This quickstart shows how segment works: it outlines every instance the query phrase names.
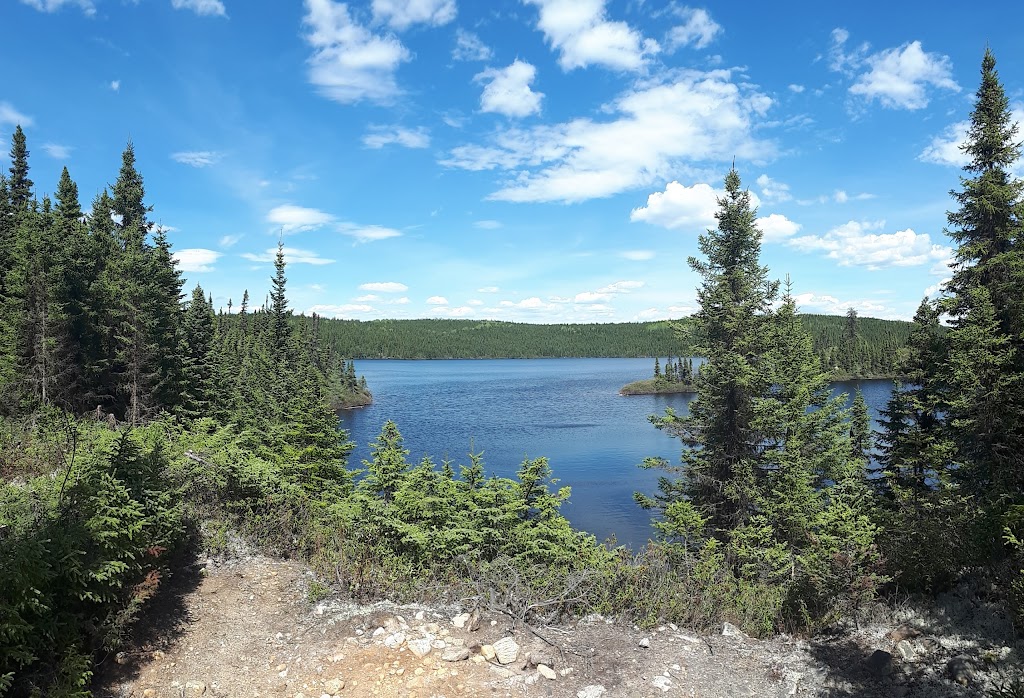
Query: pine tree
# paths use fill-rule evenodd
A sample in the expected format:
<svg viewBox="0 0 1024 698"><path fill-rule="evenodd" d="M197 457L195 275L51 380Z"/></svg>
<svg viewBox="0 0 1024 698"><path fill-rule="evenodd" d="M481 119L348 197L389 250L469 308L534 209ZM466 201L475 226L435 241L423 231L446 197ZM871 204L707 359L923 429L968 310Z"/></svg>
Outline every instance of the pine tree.
<svg viewBox="0 0 1024 698"><path fill-rule="evenodd" d="M214 322L212 310L208 305L202 289L198 284L191 294L191 299L186 307L182 320L182 335L183 381L186 393L184 409L187 414L194 417L208 416L214 390L215 369L214 338Z"/></svg>
<svg viewBox="0 0 1024 698"><path fill-rule="evenodd" d="M29 152L27 148L25 135L20 125L17 125L12 138L12 146L10 152L10 177L8 181L8 193L12 208L16 212L21 212L30 209L33 199L33 183L29 176L29 166L28 162Z"/></svg>
<svg viewBox="0 0 1024 698"><path fill-rule="evenodd" d="M269 316L269 338L271 355L279 365L283 365L286 359L291 338L290 311L287 304L286 289L287 279L285 273L286 266L283 249L283 243L279 242L275 260L275 275L272 279L272 289L270 297Z"/></svg>
<svg viewBox="0 0 1024 698"><path fill-rule="evenodd" d="M1022 152L1009 104L995 68L996 60L989 49L982 60L982 77L963 150L970 159L961 178L962 191L950 192L960 208L948 213L949 234L957 244L955 269L941 308L950 315L949 354L945 379L949 386L948 423L962 462L956 473L966 487L992 501L1006 497L1021 498L1024 486L1024 319L1024 184L1012 171Z"/></svg>

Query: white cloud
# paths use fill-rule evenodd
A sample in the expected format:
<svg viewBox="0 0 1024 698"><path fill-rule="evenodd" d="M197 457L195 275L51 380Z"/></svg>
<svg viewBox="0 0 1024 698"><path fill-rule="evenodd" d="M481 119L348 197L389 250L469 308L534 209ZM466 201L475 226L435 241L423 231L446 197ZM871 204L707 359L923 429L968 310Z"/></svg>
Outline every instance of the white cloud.
<svg viewBox="0 0 1024 698"><path fill-rule="evenodd" d="M789 244L800 251L826 251L826 257L837 260L840 266L863 266L873 270L889 267L917 266L943 261L951 256L951 248L932 243L928 234L907 229L893 233L871 232L881 230L885 227L885 221L867 222L850 221L831 230L822 236L809 235L789 239Z"/></svg>
<svg viewBox="0 0 1024 698"><path fill-rule="evenodd" d="M362 140L365 146L372 149L380 149L387 145L400 145L408 148L417 149L427 148L431 142L427 129L423 127L412 129L401 127L371 126L371 132L364 135Z"/></svg>
<svg viewBox="0 0 1024 698"><path fill-rule="evenodd" d="M434 310L435 313L449 317L464 317L474 313L473 308L466 306L459 306L457 307L436 307Z"/></svg>
<svg viewBox="0 0 1024 698"><path fill-rule="evenodd" d="M383 301L386 303L394 305L405 305L411 302L409 298L405 297L401 297L390 301Z"/></svg>
<svg viewBox="0 0 1024 698"><path fill-rule="evenodd" d="M372 7L374 18L379 22L384 22L395 29L401 31L415 24L427 24L433 26L441 26L450 22L455 18L457 11L455 0L373 0Z"/></svg>
<svg viewBox="0 0 1024 698"><path fill-rule="evenodd" d="M267 221L282 228L285 233L301 232L318 228L335 220L333 215L316 209L292 205L280 205L270 210L267 215Z"/></svg>
<svg viewBox="0 0 1024 698"><path fill-rule="evenodd" d="M903 314L888 306L876 299L860 299L844 300L828 294L818 294L811 292L794 294L793 299L801 312L814 311L826 314L837 315L844 314L851 307L857 310L861 316L888 319L906 319Z"/></svg>
<svg viewBox="0 0 1024 698"><path fill-rule="evenodd" d="M360 242L369 242L387 239L402 236L401 232L397 230L377 225L373 225L363 226L352 223L339 223L336 227L338 231L344 234L355 238Z"/></svg>
<svg viewBox="0 0 1024 698"><path fill-rule="evenodd" d="M495 293L499 292L499 288L495 286L489 286L485 287L479 288L478 287L477 292L482 293Z"/></svg>
<svg viewBox="0 0 1024 698"><path fill-rule="evenodd" d="M314 50L310 60L309 80L322 94L332 100L347 104L365 100L381 103L390 103L400 92L394 75L401 63L410 60L411 54L395 36L378 36L353 20L346 4L327 0L304 0L307 12L303 20L310 32L304 37Z"/></svg>
<svg viewBox="0 0 1024 698"><path fill-rule="evenodd" d="M35 122L31 117L18 111L9 102L0 102L0 125L8 125L13 126L21 124L24 128L30 126Z"/></svg>
<svg viewBox="0 0 1024 698"><path fill-rule="evenodd" d="M634 320L641 321L647 321L668 319L668 315L667 313L656 308L652 307L653 308L648 308L641 311L634 317Z"/></svg>
<svg viewBox="0 0 1024 698"><path fill-rule="evenodd" d="M491 220L481 220L474 222L474 227L479 229L490 230L498 229L502 227L502 225L499 221Z"/></svg>
<svg viewBox="0 0 1024 698"><path fill-rule="evenodd" d="M489 68L474 76L476 82L486 82L481 97L481 111L501 114L511 117L523 117L540 112L540 104L545 94L533 91L530 86L536 76L536 67L517 58L512 64L502 69Z"/></svg>
<svg viewBox="0 0 1024 698"><path fill-rule="evenodd" d="M225 248L229 248L233 246L239 242L245 235L239 234L231 234L222 236L219 241L219 246Z"/></svg>
<svg viewBox="0 0 1024 698"><path fill-rule="evenodd" d="M531 310L542 310L550 308L550 304L543 301L538 297L531 297L516 302L507 300L503 300L498 304L502 307L509 308Z"/></svg>
<svg viewBox="0 0 1024 698"><path fill-rule="evenodd" d="M935 284L928 286L924 291L924 295L930 298L934 298L945 294L946 285L953 279L949 278L944 278Z"/></svg>
<svg viewBox="0 0 1024 698"><path fill-rule="evenodd" d="M427 304L434 305L448 305L448 299L442 296L430 296L426 301Z"/></svg>
<svg viewBox="0 0 1024 698"><path fill-rule="evenodd" d="M116 92L120 90L121 84L121 80L113 80L109 83L109 87L111 90Z"/></svg>
<svg viewBox="0 0 1024 698"><path fill-rule="evenodd" d="M803 93L805 90L805 86L798 84L791 84L787 86L789 90L797 94Z"/></svg>
<svg viewBox="0 0 1024 698"><path fill-rule="evenodd" d="M286 264L308 264L317 266L331 264L336 260L320 257L319 253L311 251L296 248L284 247L283 250ZM240 256L250 261L264 263L271 263L275 261L277 251L276 247L267 249L264 253L258 254L248 253L244 253Z"/></svg>
<svg viewBox="0 0 1024 698"><path fill-rule="evenodd" d="M452 58L456 60L467 61L487 61L492 57L493 53L491 49L481 41L478 36L461 28L456 29L456 45L452 52Z"/></svg>
<svg viewBox="0 0 1024 698"><path fill-rule="evenodd" d="M71 146L61 145L53 143L46 143L42 145L42 149L51 157L58 160L65 160L69 159L73 148Z"/></svg>
<svg viewBox="0 0 1024 698"><path fill-rule="evenodd" d="M619 253L619 256L632 261L646 261L654 258L655 254L654 251L648 250L628 250Z"/></svg>
<svg viewBox="0 0 1024 698"><path fill-rule="evenodd" d="M947 55L925 52L920 41L909 42L897 47L870 53L870 47L866 43L849 52L844 48L850 34L841 28L832 31L832 45L830 53L830 66L832 70L856 77L849 89L850 93L864 98L869 102L876 100L886 108L915 110L928 106L928 88L939 88L959 93L960 87L952 78L952 63Z"/></svg>
<svg viewBox="0 0 1024 698"><path fill-rule="evenodd" d="M178 262L178 269L184 272L193 272L197 273L215 271L213 266L222 255L223 253L213 250L198 248L177 250L173 254L174 259Z"/></svg>
<svg viewBox="0 0 1024 698"><path fill-rule="evenodd" d="M314 313L323 317L339 318L356 314L364 314L374 312L375 309L371 306L363 304L342 304L338 305L322 304L311 306L306 312L310 315Z"/></svg>
<svg viewBox="0 0 1024 698"><path fill-rule="evenodd" d="M94 3L90 0L21 0L22 3L42 12L53 13L65 6L77 6L88 16L93 16L97 12Z"/></svg>
<svg viewBox="0 0 1024 698"><path fill-rule="evenodd" d="M698 309L694 306L688 305L674 305L667 308L668 312L677 317L687 316L693 313Z"/></svg>
<svg viewBox="0 0 1024 698"><path fill-rule="evenodd" d="M171 158L177 162L197 168L207 167L215 164L220 161L223 156L221 153L210 151L184 151L171 154Z"/></svg>
<svg viewBox="0 0 1024 698"><path fill-rule="evenodd" d="M868 193L861 193L851 196L844 190L835 190L832 196L833 200L837 203L843 204L852 201L856 201L869 200L875 198L875 195Z"/></svg>
<svg viewBox="0 0 1024 698"><path fill-rule="evenodd" d="M676 8L675 13L683 22L683 24L673 27L668 34L668 44L671 49L691 45L696 49L706 48L724 29L713 20L706 9L685 7Z"/></svg>
<svg viewBox="0 0 1024 698"><path fill-rule="evenodd" d="M772 179L764 173L757 178L756 183L761 191L761 196L767 201L775 201L780 202L789 200L792 198L789 185Z"/></svg>
<svg viewBox="0 0 1024 698"><path fill-rule="evenodd" d="M396 293L403 292L408 290L408 286L398 282L371 282L362 284L358 288L365 291L388 293Z"/></svg>
<svg viewBox="0 0 1024 698"><path fill-rule="evenodd" d="M715 189L705 183L698 183L688 187L674 181L667 184L664 192L655 192L649 195L646 207L634 208L630 216L631 221L641 221L671 229L690 228L698 232L716 225L715 213L719 210L718 199L726 194L723 190ZM751 207L755 209L760 203L757 194L750 192Z"/></svg>
<svg viewBox="0 0 1024 698"><path fill-rule="evenodd" d="M576 294L573 300L576 303L595 303L607 301L611 299L611 294L595 292L584 292Z"/></svg>
<svg viewBox="0 0 1024 698"><path fill-rule="evenodd" d="M970 127L970 121L962 121L953 124L946 128L943 133L933 138L931 142L917 158L923 161L938 164L962 167L969 163L970 157L961 149L967 140L968 131ZM1024 124L1024 105L1018 104L1011 109L1011 120L1019 124ZM1019 171L1023 168L1019 160L1012 168Z"/></svg>
<svg viewBox="0 0 1024 698"><path fill-rule="evenodd" d="M649 57L659 52L661 48L656 41L646 39L624 22L613 22L606 19L605 0L523 0L539 7L538 29L543 32L548 43L560 53L558 63L566 71L591 65L600 65L614 69L634 71L643 67Z"/></svg>
<svg viewBox="0 0 1024 698"><path fill-rule="evenodd" d="M469 170L509 170L510 178L489 199L519 202L561 201L569 203L604 197L680 176L691 162L726 161L731 158L760 159L772 156L776 150L774 143L757 139L756 121L768 111L773 101L749 86L733 83L731 71L719 70L709 72L673 71L670 83L650 84L625 92L602 110L613 116L600 123L587 118L529 128L509 128L499 132L490 145L466 145L455 148L441 164Z"/></svg>
<svg viewBox="0 0 1024 698"><path fill-rule="evenodd" d="M833 195L834 200L838 203L846 203L849 197L845 191L841 190L836 190Z"/></svg>
<svg viewBox="0 0 1024 698"><path fill-rule="evenodd" d="M628 293L645 286L645 282L636 280L626 280L615 282L599 289L597 293L606 294Z"/></svg>
<svg viewBox="0 0 1024 698"><path fill-rule="evenodd" d="M472 306L479 306L484 305L484 301L477 299L471 299L467 301L467 303Z"/></svg>
<svg viewBox="0 0 1024 698"><path fill-rule="evenodd" d="M769 216L756 219L756 224L762 233L764 242L775 242L787 239L796 234L801 229L801 225L792 221L782 214L770 214Z"/></svg>
<svg viewBox="0 0 1024 698"><path fill-rule="evenodd" d="M219 16L226 17L227 15L225 6L221 0L172 0L171 4L174 9L187 9L192 11L201 16Z"/></svg>

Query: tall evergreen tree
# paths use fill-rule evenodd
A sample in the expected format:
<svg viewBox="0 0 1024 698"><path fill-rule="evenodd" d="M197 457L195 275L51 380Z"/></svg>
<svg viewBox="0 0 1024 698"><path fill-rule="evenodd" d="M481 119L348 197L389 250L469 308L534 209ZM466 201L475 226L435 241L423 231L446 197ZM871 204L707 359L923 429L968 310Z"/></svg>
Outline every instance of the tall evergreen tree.
<svg viewBox="0 0 1024 698"><path fill-rule="evenodd" d="M29 176L28 151L25 135L20 125L17 125L13 135L10 153L11 166L9 172L8 189L10 201L13 208L16 212L24 211L30 208L33 198L33 183Z"/></svg>

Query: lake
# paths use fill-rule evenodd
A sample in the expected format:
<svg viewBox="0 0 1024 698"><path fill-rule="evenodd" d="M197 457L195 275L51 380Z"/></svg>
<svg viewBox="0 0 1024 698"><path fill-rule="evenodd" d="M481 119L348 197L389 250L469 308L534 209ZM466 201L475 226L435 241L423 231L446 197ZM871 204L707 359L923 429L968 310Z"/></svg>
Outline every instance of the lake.
<svg viewBox="0 0 1024 698"><path fill-rule="evenodd" d="M369 445L389 418L398 424L413 464L428 454L439 464L447 457L456 465L467 464L469 451L482 451L486 473L512 478L524 458L548 457L558 485L571 485L573 495L562 511L575 526L604 539L614 534L620 543L639 548L651 535L650 516L633 502L633 491L655 492L659 473L636 467L647 456L661 456L676 464L680 456L680 443L655 429L646 418L669 407L684 414L692 395L619 396L618 389L630 381L651 377L654 359L527 359L523 360L357 360L357 373L365 376L375 400L371 406L342 413L341 423L357 446L350 459L353 466L370 457ZM835 389L852 393L860 385L874 417L889 397L891 381L837 382Z"/></svg>

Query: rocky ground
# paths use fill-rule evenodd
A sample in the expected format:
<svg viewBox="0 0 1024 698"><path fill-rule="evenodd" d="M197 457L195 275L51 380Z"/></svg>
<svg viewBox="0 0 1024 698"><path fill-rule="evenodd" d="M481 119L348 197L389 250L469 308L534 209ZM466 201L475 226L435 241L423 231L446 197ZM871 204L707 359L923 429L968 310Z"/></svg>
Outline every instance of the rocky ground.
<svg viewBox="0 0 1024 698"><path fill-rule="evenodd" d="M100 669L98 695L143 698L195 698L277 696L289 698L360 697L550 696L580 698L650 696L864 696L923 697L982 696L1000 681L1020 676L1024 646L1012 640L1013 630L995 605L973 590L957 590L924 611L907 604L900 610L880 613L872 624L858 631L844 630L807 640L785 636L764 640L751 639L729 624L716 634L701 635L670 625L644 630L595 615L568 626L533 629L515 625L504 615L486 610L379 604L359 605L331 598L310 602L312 575L298 563L253 556L224 561L207 560L176 576L172 591L137 638L137 649L114 656Z"/></svg>

